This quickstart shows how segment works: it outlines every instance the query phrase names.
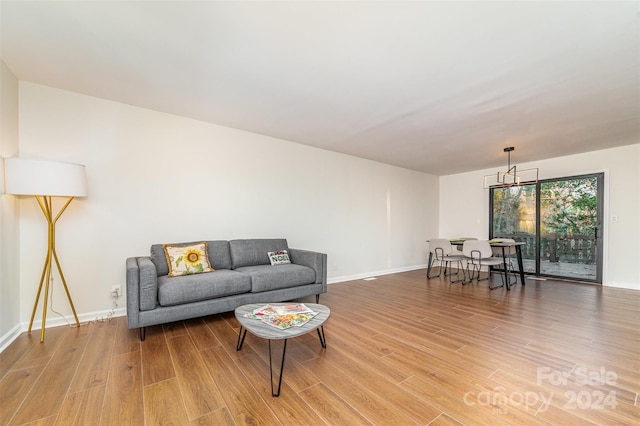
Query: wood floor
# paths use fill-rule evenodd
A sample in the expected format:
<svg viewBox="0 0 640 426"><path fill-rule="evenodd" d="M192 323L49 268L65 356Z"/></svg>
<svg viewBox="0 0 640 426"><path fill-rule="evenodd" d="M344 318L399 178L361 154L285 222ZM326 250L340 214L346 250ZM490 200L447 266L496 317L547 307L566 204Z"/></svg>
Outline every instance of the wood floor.
<svg viewBox="0 0 640 426"><path fill-rule="evenodd" d="M0 355L0 424L76 425L246 425L371 425L500 425L504 424L605 425L637 425L640 415L640 292L589 285L551 281L528 281L527 286L489 291L485 282L462 286L439 279L426 280L424 270L382 276L372 281L361 280L331 285L320 301L331 308L331 316L324 327L328 348L323 350L315 332L288 341L281 397L270 396L268 342L249 334L240 353L235 350L239 325L231 313L149 328L145 342L139 342L137 332L127 330L125 317L75 328L62 327L47 329L45 344L39 344L39 333L23 334ZM277 341L278 356L283 345Z"/></svg>

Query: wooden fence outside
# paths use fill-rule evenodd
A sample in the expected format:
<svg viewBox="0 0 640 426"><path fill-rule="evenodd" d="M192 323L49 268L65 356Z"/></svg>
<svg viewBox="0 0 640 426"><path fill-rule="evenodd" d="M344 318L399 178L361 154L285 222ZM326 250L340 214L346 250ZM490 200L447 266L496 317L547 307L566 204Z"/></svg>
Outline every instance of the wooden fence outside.
<svg viewBox="0 0 640 426"><path fill-rule="evenodd" d="M570 236L566 236L554 234L541 235L540 246L540 256L541 261L572 263L576 263L589 264L596 263L596 241L594 236L574 235ZM501 238L511 238L519 242L524 242L527 244L522 247L522 253L523 259L535 259L535 254L536 242L535 235L517 233L515 234L505 234L498 236Z"/></svg>

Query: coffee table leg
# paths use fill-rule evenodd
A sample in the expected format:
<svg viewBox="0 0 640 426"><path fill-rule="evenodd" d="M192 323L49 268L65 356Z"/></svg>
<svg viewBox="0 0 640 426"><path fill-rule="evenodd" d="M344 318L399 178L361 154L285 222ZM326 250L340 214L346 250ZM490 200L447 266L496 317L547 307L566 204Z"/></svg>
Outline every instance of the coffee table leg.
<svg viewBox="0 0 640 426"><path fill-rule="evenodd" d="M326 345L326 340L325 338L323 326L321 326L321 327L317 329L317 331L320 341L322 347L324 348L328 347Z"/></svg>
<svg viewBox="0 0 640 426"><path fill-rule="evenodd" d="M283 373L284 363L286 351L287 339L284 339L284 343L279 377L277 391L274 391L273 370L272 356L271 339L269 339L269 350L270 372L271 388L273 397L279 397L280 393Z"/></svg>
<svg viewBox="0 0 640 426"><path fill-rule="evenodd" d="M242 326L241 325L238 336L238 340L236 350L238 351L242 349L243 343L245 339L247 332L247 330ZM244 333L243 331L244 329Z"/></svg>

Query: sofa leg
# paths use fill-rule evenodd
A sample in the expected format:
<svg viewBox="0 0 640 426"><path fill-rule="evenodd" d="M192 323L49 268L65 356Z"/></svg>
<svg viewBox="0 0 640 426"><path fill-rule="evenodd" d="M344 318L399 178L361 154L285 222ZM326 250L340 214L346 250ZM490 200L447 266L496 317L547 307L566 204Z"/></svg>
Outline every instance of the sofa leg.
<svg viewBox="0 0 640 426"><path fill-rule="evenodd" d="M316 294L316 304L320 303L319 302L320 294Z"/></svg>
<svg viewBox="0 0 640 426"><path fill-rule="evenodd" d="M146 327L140 327L139 330L140 341L144 341L146 336Z"/></svg>

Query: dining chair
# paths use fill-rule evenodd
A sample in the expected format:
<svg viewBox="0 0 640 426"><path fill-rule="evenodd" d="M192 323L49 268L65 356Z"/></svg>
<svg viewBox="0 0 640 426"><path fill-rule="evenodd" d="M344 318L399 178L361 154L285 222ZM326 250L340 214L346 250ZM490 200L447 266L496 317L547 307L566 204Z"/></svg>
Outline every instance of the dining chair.
<svg viewBox="0 0 640 426"><path fill-rule="evenodd" d="M431 239L429 242L429 250L431 254L431 261L427 271L432 270L434 264L438 261L440 266L438 275L427 275L428 279L439 277L443 272L443 266L444 268L444 277L449 276L450 283L463 282L465 281L464 267L461 263L467 259L460 251L454 251L450 241L446 239ZM457 272L453 274L451 263L457 263ZM458 278L461 272L462 274L462 279L452 280L454 274ZM446 272L448 267L449 273Z"/></svg>
<svg viewBox="0 0 640 426"><path fill-rule="evenodd" d="M484 240L468 240L463 243L463 253L467 260L467 274L471 283L475 278L477 281L490 280L492 275L491 267L496 266L503 265L503 259L493 256L492 248L488 241ZM480 273L483 266L488 266L488 274L486 278L480 278ZM501 274L502 285L493 287L489 286L491 290L505 286L505 280L503 275ZM470 265L472 269L470 273L469 271Z"/></svg>

